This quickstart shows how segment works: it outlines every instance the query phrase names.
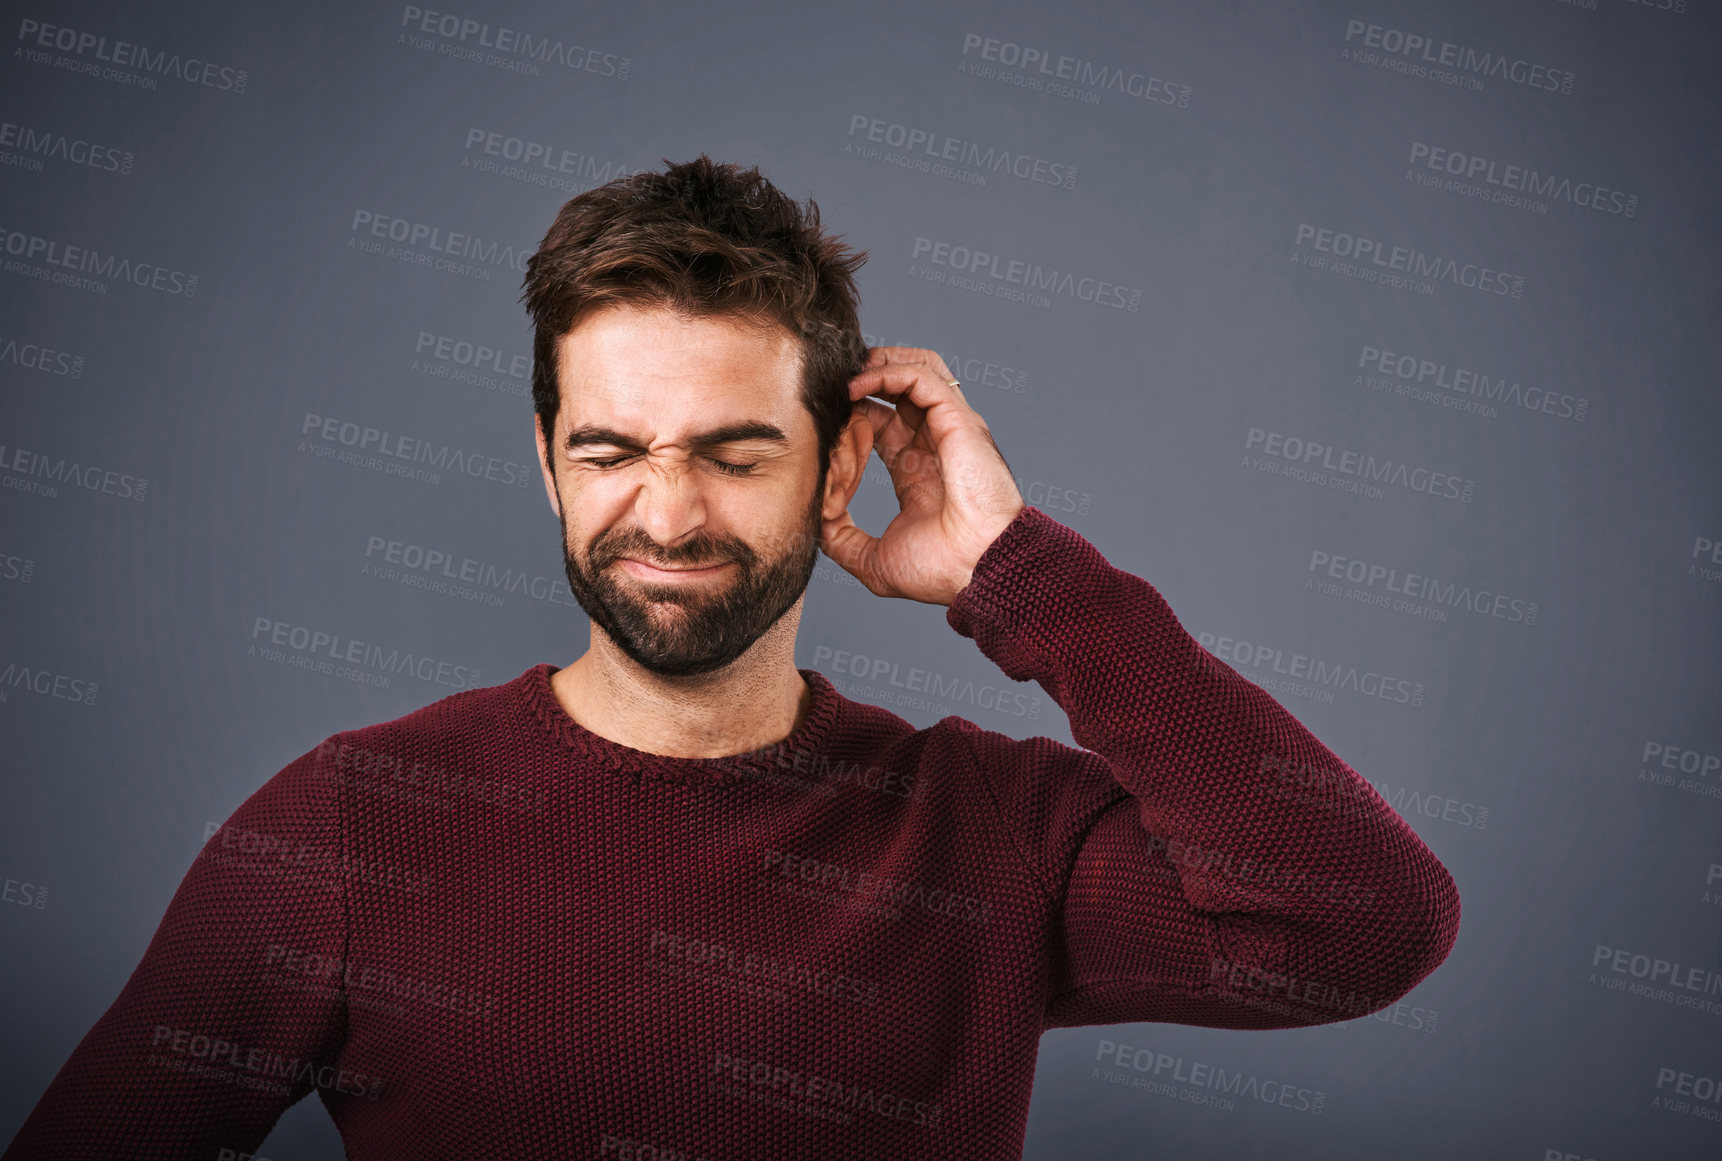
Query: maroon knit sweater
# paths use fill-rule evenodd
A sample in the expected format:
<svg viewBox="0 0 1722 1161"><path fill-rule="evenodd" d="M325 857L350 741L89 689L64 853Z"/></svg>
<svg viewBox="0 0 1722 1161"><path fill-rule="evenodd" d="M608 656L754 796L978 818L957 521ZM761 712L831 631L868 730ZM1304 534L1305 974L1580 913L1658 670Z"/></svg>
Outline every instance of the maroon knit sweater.
<svg viewBox="0 0 1722 1161"><path fill-rule="evenodd" d="M1150 583L1110 565L1085 538L1030 506L988 548L946 618L1014 680L1035 679L1066 713L1080 750L1042 736L1019 741L952 715L925 729L844 696L818 671L799 670L814 694L809 714L784 742L719 760L659 757L598 737L572 720L554 697L546 663L503 685L461 692L396 720L335 735L273 776L204 844L124 990L73 1051L4 1158L220 1158L253 1151L287 1107L314 1090L355 1159L410 1158L1020 1158L1040 1034L1050 1027L1151 1021L1263 1030L1363 1016L1399 998L1443 961L1457 934L1460 902L1448 871L1381 797L1269 695L1198 646Z"/></svg>

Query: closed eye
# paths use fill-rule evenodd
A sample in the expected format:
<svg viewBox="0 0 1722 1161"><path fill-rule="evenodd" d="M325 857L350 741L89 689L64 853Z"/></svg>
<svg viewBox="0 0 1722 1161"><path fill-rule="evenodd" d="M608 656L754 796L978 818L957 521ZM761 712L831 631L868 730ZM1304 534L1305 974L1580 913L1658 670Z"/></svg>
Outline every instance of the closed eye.
<svg viewBox="0 0 1722 1161"><path fill-rule="evenodd" d="M710 462L721 471L727 474L740 476L749 474L757 467L758 461L743 464L733 463L711 457ZM612 468L633 457L629 456L620 456L607 459L587 459L582 462L598 468Z"/></svg>

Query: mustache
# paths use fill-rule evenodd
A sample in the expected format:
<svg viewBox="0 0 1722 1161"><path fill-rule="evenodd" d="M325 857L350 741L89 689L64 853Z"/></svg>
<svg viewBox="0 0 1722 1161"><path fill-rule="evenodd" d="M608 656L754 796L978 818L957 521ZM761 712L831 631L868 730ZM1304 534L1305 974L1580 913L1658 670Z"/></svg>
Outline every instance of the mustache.
<svg viewBox="0 0 1722 1161"><path fill-rule="evenodd" d="M645 537L621 536L600 538L589 551L593 567L604 568L624 557L665 568L694 567L709 567L733 561L745 565L753 564L755 554L744 544L737 542L727 546L711 540L700 540L668 549Z"/></svg>

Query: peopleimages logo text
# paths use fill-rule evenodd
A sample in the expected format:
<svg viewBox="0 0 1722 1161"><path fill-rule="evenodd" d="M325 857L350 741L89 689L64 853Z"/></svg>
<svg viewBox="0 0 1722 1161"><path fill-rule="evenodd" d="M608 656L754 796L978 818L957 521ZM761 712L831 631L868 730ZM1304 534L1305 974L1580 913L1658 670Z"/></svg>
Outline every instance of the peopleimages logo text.
<svg viewBox="0 0 1722 1161"><path fill-rule="evenodd" d="M38 128L0 120L0 147L9 150L16 149L29 160L48 158L98 170L128 175L132 173L136 159L133 153L54 130ZM39 164L27 168L41 168Z"/></svg>
<svg viewBox="0 0 1722 1161"><path fill-rule="evenodd" d="M165 50L153 50L144 45L105 37L85 31L24 18L20 20L17 41L32 48L51 49L77 57L85 57L121 68L159 76L169 76L192 84L243 93L248 79L248 71Z"/></svg>
<svg viewBox="0 0 1722 1161"><path fill-rule="evenodd" d="M1491 375L1468 368L1365 344L1360 349L1357 366L1365 371L1390 376L1406 384L1436 387L1448 392L1582 422L1587 418L1590 403L1588 399L1534 385L1527 388L1503 375Z"/></svg>
<svg viewBox="0 0 1722 1161"><path fill-rule="evenodd" d="M101 279L128 282L137 286L176 296L196 297L199 276L155 263L138 261L128 257L0 226L0 251L26 264L35 263Z"/></svg>
<svg viewBox="0 0 1722 1161"><path fill-rule="evenodd" d="M86 359L84 355L56 349L38 342L23 341L11 336L0 335L0 362L49 374L77 379L82 377Z"/></svg>
<svg viewBox="0 0 1722 1161"><path fill-rule="evenodd" d="M1412 142L1407 163L1412 171L1420 169L1461 179L1464 184L1454 186L1456 192L1469 192L1470 188L1481 185L1554 201L1564 201L1575 206L1631 218L1637 215L1640 199L1639 195L1592 181L1578 180L1552 172L1542 172L1533 166L1503 162L1476 154L1420 142Z"/></svg>
<svg viewBox="0 0 1722 1161"><path fill-rule="evenodd" d="M1297 226L1295 242L1297 246L1408 275L1515 298L1523 298L1524 276L1472 262L1463 262L1410 247L1397 245L1389 246L1367 237L1302 223Z"/></svg>
<svg viewBox="0 0 1722 1161"><path fill-rule="evenodd" d="M345 637L340 634L261 616L254 617L251 637L253 651L258 643L292 650L302 662L293 666L328 673L335 672L329 663L343 663L391 674L407 674L422 680L457 689L473 688L482 674L480 670L433 657ZM265 660L284 660L279 657L266 657Z"/></svg>
<svg viewBox="0 0 1722 1161"><path fill-rule="evenodd" d="M1481 77L1490 77L1531 88L1571 95L1576 78L1573 72L1404 30L1351 19L1346 24L1345 40L1348 45L1360 45L1427 66L1451 69Z"/></svg>
<svg viewBox="0 0 1722 1161"><path fill-rule="evenodd" d="M9 477L40 478L55 484L75 485L91 491L142 502L149 496L148 479L114 469L109 469L12 445L0 443L0 472Z"/></svg>
<svg viewBox="0 0 1722 1161"><path fill-rule="evenodd" d="M1181 108L1188 107L1191 94L1190 85L1175 83L1149 73L1130 70L1064 54L1055 54L1053 50L969 32L964 34L962 54L1041 78L1102 91L1110 90L1148 102L1171 105Z"/></svg>
<svg viewBox="0 0 1722 1161"><path fill-rule="evenodd" d="M917 236L913 243L912 258L965 273L1052 294L1059 294L1119 310L1139 311L1143 291L1092 277L1078 277L1072 273L964 246Z"/></svg>
<svg viewBox="0 0 1722 1161"><path fill-rule="evenodd" d="M342 445L359 453L424 465L437 470L448 470L510 486L526 487L539 477L533 465L510 461L467 451L451 445L441 444L315 413L305 413L300 433L304 440Z"/></svg>
<svg viewBox="0 0 1722 1161"><path fill-rule="evenodd" d="M864 141L923 155L928 159L972 167L991 175L1004 174L1038 183L1075 188L1077 166L990 144L983 149L980 143L928 129L856 113L851 115L848 134L852 140L859 134Z"/></svg>
<svg viewBox="0 0 1722 1161"><path fill-rule="evenodd" d="M405 4L399 25L413 34L436 37L456 45L471 45L540 65L559 65L572 72L583 71L620 80L628 79L632 58L504 26L495 26L472 18Z"/></svg>
<svg viewBox="0 0 1722 1161"><path fill-rule="evenodd" d="M1372 562L1313 549L1307 571L1311 574L1323 574L1329 579L1374 588L1452 609L1464 608L1478 615L1531 625L1536 624L1540 603L1506 595L1485 587L1473 589L1469 584L1461 582L1444 583L1437 578Z"/></svg>
<svg viewBox="0 0 1722 1161"><path fill-rule="evenodd" d="M376 211L355 210L349 228L350 232L389 240L404 245L524 273L531 247L516 247L494 241L486 241L476 236Z"/></svg>
<svg viewBox="0 0 1722 1161"><path fill-rule="evenodd" d="M600 162L593 155L542 142L470 126L465 138L463 166L474 165L473 155L477 154L515 164L534 179L540 175L576 178L598 185L637 171L613 159ZM506 176L518 176L512 171L505 171L500 166L487 171L502 172ZM548 184L543 180L533 180L531 184ZM554 188L568 188L565 184Z"/></svg>
<svg viewBox="0 0 1722 1161"><path fill-rule="evenodd" d="M1345 663L1330 663L1325 659L1246 641L1199 630L1195 635L1202 647L1249 679L1254 676L1244 670L1267 669L1273 674L1417 707L1424 705L1426 685Z"/></svg>
<svg viewBox="0 0 1722 1161"><path fill-rule="evenodd" d="M1469 503L1475 496L1475 480L1390 459L1377 459L1374 455L1251 426L1247 431L1245 448L1307 467L1318 466L1326 471L1376 483L1401 487L1435 497Z"/></svg>

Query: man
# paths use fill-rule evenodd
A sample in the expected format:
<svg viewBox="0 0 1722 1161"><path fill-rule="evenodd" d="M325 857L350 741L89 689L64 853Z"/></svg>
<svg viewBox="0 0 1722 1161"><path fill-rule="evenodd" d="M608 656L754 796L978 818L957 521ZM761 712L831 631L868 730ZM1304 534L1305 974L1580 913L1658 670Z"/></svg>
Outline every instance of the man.
<svg viewBox="0 0 1722 1161"><path fill-rule="evenodd" d="M1023 502L985 424L936 353L860 345L852 272L861 262L757 173L701 159L583 193L564 207L528 267L525 300L535 323L534 424L548 498L561 523L568 580L593 626L584 656L328 739L268 780L204 846L129 983L58 1074L5 1157L228 1157L252 1152L284 1109L314 1089L354 1157L1003 1158L1020 1156L1039 1037L1047 1027L1153 1021L1265 1030L1348 1019L1388 1006L1440 964L1456 937L1460 903L1448 872L1374 790L1268 695L1196 645L1151 584L1110 565L1087 540ZM919 731L889 711L850 700L792 656L805 587L820 548L876 594L947 606L946 621L1016 681L1035 680L1067 713L1079 750L1042 736L1020 742L952 715ZM875 539L847 511L874 450L888 467L902 512Z"/></svg>

